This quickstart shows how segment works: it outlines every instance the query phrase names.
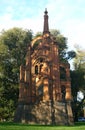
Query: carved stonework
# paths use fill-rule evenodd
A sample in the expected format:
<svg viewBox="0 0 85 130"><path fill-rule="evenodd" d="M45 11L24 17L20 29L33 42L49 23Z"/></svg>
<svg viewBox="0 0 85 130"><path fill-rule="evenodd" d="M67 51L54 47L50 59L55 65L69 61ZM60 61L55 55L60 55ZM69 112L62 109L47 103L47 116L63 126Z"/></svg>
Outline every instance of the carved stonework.
<svg viewBox="0 0 85 130"><path fill-rule="evenodd" d="M31 46L28 47L28 50L26 58L26 65L24 66L21 65L20 70L20 78L19 97L18 106L15 115L15 121L17 122L30 123L49 124L53 124L68 125L68 124L72 125L73 123L73 119L71 105L72 96L71 95L71 91L70 72L70 68L69 63L66 64L60 63L59 59L58 46L57 42L55 40L52 36L49 31L48 18L48 13L46 9L44 17L44 26L43 35L34 39L31 43ZM37 43L39 43L37 47L35 49L34 46Z"/></svg>

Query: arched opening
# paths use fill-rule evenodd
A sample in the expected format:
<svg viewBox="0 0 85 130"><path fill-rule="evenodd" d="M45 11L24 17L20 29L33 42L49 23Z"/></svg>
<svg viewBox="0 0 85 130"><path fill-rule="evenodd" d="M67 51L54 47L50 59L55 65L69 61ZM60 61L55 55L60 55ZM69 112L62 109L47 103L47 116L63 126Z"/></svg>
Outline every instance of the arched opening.
<svg viewBox="0 0 85 130"><path fill-rule="evenodd" d="M62 86L61 87L62 99L62 101L65 101L66 91L66 87L64 85Z"/></svg>
<svg viewBox="0 0 85 130"><path fill-rule="evenodd" d="M37 85L40 85L36 87L36 98L37 102L39 102L43 100L43 85L41 81L41 83Z"/></svg>
<svg viewBox="0 0 85 130"><path fill-rule="evenodd" d="M60 79L62 80L66 80L66 71L64 67L60 67Z"/></svg>

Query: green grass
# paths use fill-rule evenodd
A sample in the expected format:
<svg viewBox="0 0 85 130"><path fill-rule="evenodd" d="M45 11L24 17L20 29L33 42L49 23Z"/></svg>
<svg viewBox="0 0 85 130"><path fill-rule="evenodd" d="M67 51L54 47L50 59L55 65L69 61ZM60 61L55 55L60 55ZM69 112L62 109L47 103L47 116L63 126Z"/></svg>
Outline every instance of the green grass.
<svg viewBox="0 0 85 130"><path fill-rule="evenodd" d="M11 123L3 122L5 123L0 123L0 130L85 130L85 121L84 123L80 122L82 123L77 123L73 126L49 126L37 125L33 125L19 124Z"/></svg>

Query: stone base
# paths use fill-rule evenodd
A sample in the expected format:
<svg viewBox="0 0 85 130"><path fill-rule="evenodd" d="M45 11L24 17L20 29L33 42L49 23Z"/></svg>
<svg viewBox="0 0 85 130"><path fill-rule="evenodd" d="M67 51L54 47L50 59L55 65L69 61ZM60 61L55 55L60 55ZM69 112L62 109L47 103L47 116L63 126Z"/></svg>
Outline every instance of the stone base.
<svg viewBox="0 0 85 130"><path fill-rule="evenodd" d="M73 121L71 107L70 103L58 102L46 101L48 102L41 102L38 104L27 104L19 103L17 110L15 114L15 118L14 120L15 122L19 122L33 124L51 125L73 125Z"/></svg>

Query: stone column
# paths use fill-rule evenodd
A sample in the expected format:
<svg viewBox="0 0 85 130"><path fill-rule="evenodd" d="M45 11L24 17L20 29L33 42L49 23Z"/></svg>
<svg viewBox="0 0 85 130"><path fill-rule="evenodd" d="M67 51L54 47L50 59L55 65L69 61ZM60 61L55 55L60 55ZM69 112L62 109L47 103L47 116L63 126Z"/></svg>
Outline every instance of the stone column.
<svg viewBox="0 0 85 130"><path fill-rule="evenodd" d="M29 66L26 66L25 72L24 81L27 83L29 83Z"/></svg>
<svg viewBox="0 0 85 130"><path fill-rule="evenodd" d="M73 115L71 106L71 102L69 101L65 104L67 105L67 109L68 119L68 123L69 125L73 125L74 123L73 119Z"/></svg>
<svg viewBox="0 0 85 130"><path fill-rule="evenodd" d="M20 67L20 81L24 81L25 69L25 68L22 64Z"/></svg>
<svg viewBox="0 0 85 130"><path fill-rule="evenodd" d="M66 95L65 99L68 100L72 100L71 91L71 87L69 82L67 82L66 87Z"/></svg>
<svg viewBox="0 0 85 130"><path fill-rule="evenodd" d="M66 77L67 81L70 81L70 66L71 65L67 64L66 69Z"/></svg>
<svg viewBox="0 0 85 130"><path fill-rule="evenodd" d="M48 78L44 78L43 81L43 101L48 101L49 99L49 83Z"/></svg>
<svg viewBox="0 0 85 130"><path fill-rule="evenodd" d="M24 80L25 72L25 68L22 64L20 67L20 78L19 91L19 101L25 100L24 99L24 92L23 94L24 90Z"/></svg>
<svg viewBox="0 0 85 130"><path fill-rule="evenodd" d="M66 69L66 77L67 81L66 88L66 100L72 100L71 92L71 88L70 75L70 66L71 65L67 64Z"/></svg>

